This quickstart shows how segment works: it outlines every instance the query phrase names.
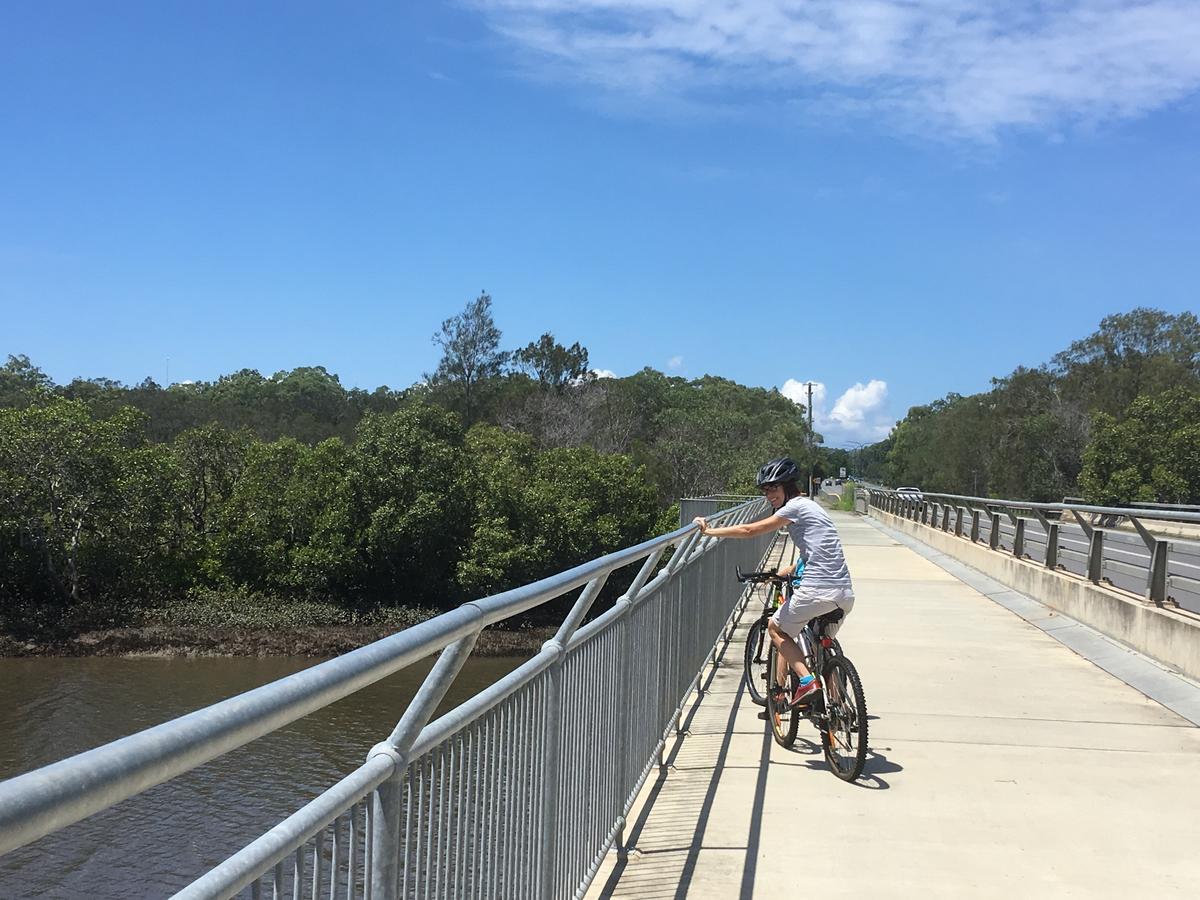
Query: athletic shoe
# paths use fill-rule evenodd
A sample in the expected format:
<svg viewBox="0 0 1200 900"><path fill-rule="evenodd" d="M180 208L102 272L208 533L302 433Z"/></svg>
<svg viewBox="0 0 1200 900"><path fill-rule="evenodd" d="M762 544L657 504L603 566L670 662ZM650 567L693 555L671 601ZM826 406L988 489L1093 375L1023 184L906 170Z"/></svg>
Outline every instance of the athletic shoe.
<svg viewBox="0 0 1200 900"><path fill-rule="evenodd" d="M820 685L814 675L810 675L800 680L794 694L793 694L790 705L795 706L799 705L816 692L820 690Z"/></svg>

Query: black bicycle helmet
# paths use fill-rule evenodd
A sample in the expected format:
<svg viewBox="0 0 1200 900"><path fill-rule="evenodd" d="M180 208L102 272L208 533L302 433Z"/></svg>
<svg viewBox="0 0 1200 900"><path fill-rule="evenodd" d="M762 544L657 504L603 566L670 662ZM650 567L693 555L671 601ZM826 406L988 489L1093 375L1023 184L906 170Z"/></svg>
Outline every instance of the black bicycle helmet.
<svg viewBox="0 0 1200 900"><path fill-rule="evenodd" d="M770 460L761 467L757 474L756 483L760 488L767 484L791 482L797 482L801 477L801 473L793 460L787 457Z"/></svg>

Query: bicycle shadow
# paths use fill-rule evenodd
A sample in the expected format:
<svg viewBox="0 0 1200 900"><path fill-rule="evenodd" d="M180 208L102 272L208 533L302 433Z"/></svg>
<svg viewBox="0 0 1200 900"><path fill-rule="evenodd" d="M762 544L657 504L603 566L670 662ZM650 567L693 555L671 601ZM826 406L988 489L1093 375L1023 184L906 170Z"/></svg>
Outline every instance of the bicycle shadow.
<svg viewBox="0 0 1200 900"><path fill-rule="evenodd" d="M881 750L891 751L891 747L879 748L868 748L862 774L853 782L847 782L853 786L870 790L888 790L892 785L881 775L902 772L903 767L886 756ZM804 756L805 760L793 763L777 760L772 764L779 765L797 765L816 771L832 774L832 770L825 758L822 746L817 742L799 735L796 744L783 752Z"/></svg>

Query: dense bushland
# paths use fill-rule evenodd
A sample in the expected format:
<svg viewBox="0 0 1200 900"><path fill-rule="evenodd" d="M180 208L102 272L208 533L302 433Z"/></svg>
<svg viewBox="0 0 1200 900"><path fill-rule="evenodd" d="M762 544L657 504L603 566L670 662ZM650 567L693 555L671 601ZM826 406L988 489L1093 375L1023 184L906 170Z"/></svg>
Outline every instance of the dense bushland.
<svg viewBox="0 0 1200 900"><path fill-rule="evenodd" d="M1036 369L1021 368L994 381L991 391L968 396L951 394L928 405L913 407L885 441L868 449L867 458L874 463L872 473L893 483L918 485L924 490L1045 501L1078 494L1094 503L1121 504L1136 501L1200 504L1200 322L1192 312L1174 315L1140 307L1128 313L1104 317L1098 329Z"/></svg>
<svg viewBox="0 0 1200 900"><path fill-rule="evenodd" d="M760 460L783 453L815 461L801 408L779 394L712 377L688 381L647 369L626 379L592 377L582 346L563 347L549 335L513 353L501 353L485 294L434 336L445 354L439 370L407 390L348 391L321 366L265 376L247 369L211 383L161 386L149 381L130 387L102 378L56 385L27 358L14 355L0 371L0 631L37 639L86 628L144 623L293 625L392 621L391 609L433 610L528 582L678 526L672 505L683 495L749 488Z"/></svg>

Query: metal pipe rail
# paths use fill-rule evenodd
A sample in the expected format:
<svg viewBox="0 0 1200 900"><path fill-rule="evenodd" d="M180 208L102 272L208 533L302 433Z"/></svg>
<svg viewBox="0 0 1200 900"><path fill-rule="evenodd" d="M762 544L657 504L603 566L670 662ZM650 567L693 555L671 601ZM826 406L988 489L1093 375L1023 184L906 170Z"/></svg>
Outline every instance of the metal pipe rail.
<svg viewBox="0 0 1200 900"><path fill-rule="evenodd" d="M523 587L471 603L338 658L153 728L0 783L0 854L12 850L254 740L440 650L442 654L390 736L374 747L361 767L175 896L230 897L249 887L250 896L333 897L557 897L582 894L611 845L620 839L626 814L722 634L728 634L740 588L732 576L735 565L755 566L772 536L726 544L689 526ZM483 628L583 587L557 633L531 660L464 704L428 723ZM615 606L585 626L583 621L611 573L640 562L639 572ZM745 522L766 509L758 498L713 517L728 523ZM669 548L675 552L659 571L659 564Z"/></svg>
<svg viewBox="0 0 1200 900"><path fill-rule="evenodd" d="M871 506L955 534L972 542L986 541L990 548L1044 564L1048 568L1079 575L1097 584L1105 582L1138 595L1159 606L1170 603L1190 612L1200 613L1200 542L1183 538L1167 538L1152 534L1145 521L1200 523L1200 513L1152 508L1111 507L1071 503L1046 503L933 493L916 496L873 486L867 489ZM1114 529L1122 518L1133 526L1135 535Z"/></svg>

